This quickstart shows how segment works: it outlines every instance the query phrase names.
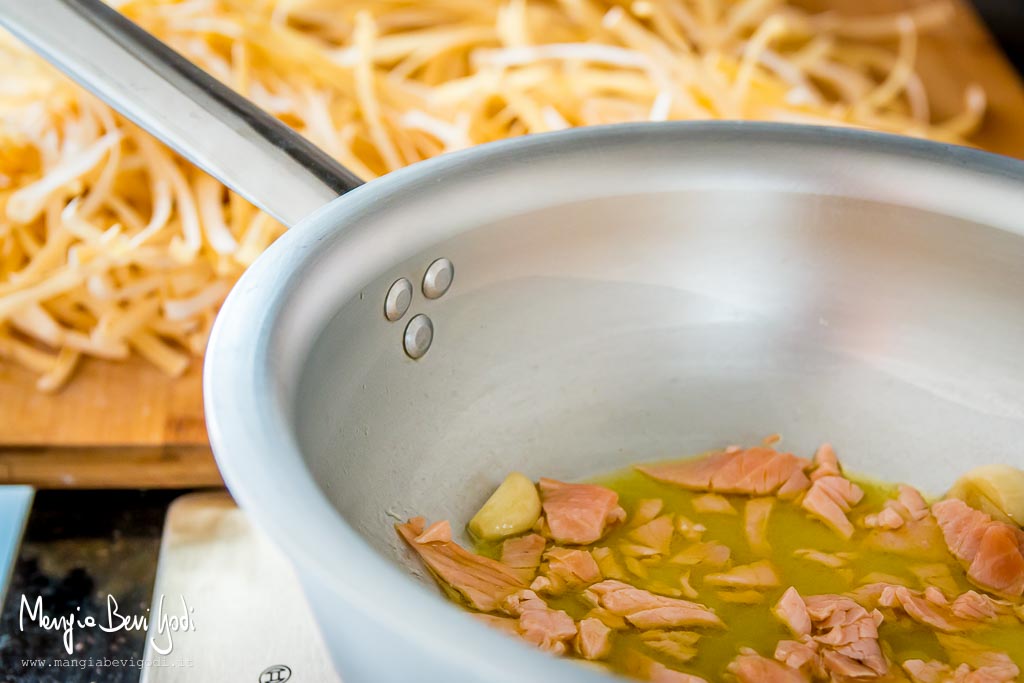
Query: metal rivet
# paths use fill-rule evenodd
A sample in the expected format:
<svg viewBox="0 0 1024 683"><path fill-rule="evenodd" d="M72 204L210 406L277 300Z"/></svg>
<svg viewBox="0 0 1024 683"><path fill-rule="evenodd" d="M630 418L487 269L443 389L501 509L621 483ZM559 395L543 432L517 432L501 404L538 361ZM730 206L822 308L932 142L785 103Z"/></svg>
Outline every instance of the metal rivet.
<svg viewBox="0 0 1024 683"><path fill-rule="evenodd" d="M411 305L413 291L413 287L410 281L406 278L400 278L393 283L387 292L384 309L386 319L390 321L396 321L403 317Z"/></svg>
<svg viewBox="0 0 1024 683"><path fill-rule="evenodd" d="M423 278L422 289L424 296L430 299L437 299L446 293L452 283L454 275L454 267L450 260L446 258L439 258L429 265Z"/></svg>
<svg viewBox="0 0 1024 683"><path fill-rule="evenodd" d="M404 348L407 355L414 360L422 357L430 347L433 339L433 325L431 321L426 315L418 314L409 321L404 334Z"/></svg>

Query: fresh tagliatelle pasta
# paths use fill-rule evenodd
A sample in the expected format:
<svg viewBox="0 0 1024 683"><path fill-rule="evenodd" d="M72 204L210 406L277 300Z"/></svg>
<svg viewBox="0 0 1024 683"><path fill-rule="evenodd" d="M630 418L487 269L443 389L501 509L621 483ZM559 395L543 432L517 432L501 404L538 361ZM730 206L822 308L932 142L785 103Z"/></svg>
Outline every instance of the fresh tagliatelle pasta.
<svg viewBox="0 0 1024 683"><path fill-rule="evenodd" d="M368 179L441 153L504 138L583 125L678 119L746 119L856 126L952 142L965 142L984 117L985 96L978 86L966 89L962 113L943 121L934 120L914 63L919 35L949 20L953 8L943 2L924 4L902 14L856 18L830 13L812 14L782 0L188 0L131 0L116 4L118 9L224 82L312 140L361 177ZM180 375L204 349L215 313L234 280L284 229L61 76L5 35L0 40L0 358L38 373L38 389L53 391L68 381L83 356L119 361L137 353L170 375Z"/></svg>

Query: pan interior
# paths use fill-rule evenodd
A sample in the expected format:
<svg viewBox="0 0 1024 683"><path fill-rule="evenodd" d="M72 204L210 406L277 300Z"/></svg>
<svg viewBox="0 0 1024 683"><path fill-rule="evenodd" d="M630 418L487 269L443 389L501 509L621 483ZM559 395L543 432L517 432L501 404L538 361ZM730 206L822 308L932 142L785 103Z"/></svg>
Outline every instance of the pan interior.
<svg viewBox="0 0 1024 683"><path fill-rule="evenodd" d="M406 563L391 524L414 514L451 519L459 529L507 472L518 469L531 477L583 478L635 462L683 456L780 432L786 448L808 455L820 441L831 441L851 471L911 483L937 494L968 467L993 462L1024 464L1024 238L1011 232L905 207L834 196L726 190L618 196L555 206L502 219L440 242L378 276L327 321L304 363L292 412L297 439L312 475L349 524L385 555ZM401 343L404 326L418 312L432 317L434 344L419 362L405 357ZM425 300L418 286L426 266L442 255L453 261L456 275L451 290L439 300ZM400 322L388 323L381 312L388 285L403 275L417 287L411 309Z"/></svg>

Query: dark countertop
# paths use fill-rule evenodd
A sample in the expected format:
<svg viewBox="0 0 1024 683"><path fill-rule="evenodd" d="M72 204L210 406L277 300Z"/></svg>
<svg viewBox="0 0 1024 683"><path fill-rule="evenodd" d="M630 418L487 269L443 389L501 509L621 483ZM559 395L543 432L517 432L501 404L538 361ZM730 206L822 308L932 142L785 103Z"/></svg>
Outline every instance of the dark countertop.
<svg viewBox="0 0 1024 683"><path fill-rule="evenodd" d="M1019 72L1024 73L1024 0L972 0L975 6L987 25Z"/></svg>
<svg viewBox="0 0 1024 683"><path fill-rule="evenodd" d="M166 506L183 491L46 491L37 493L0 619L0 681L16 683L139 683L146 632L123 630L107 633L97 628L74 628L74 648L71 656L64 649L61 632L41 628L26 614L24 632L18 627L23 594L31 607L38 595L43 599L44 613L56 617L73 613L80 616L94 615L98 623L107 624L107 595L113 595L121 615L146 615L149 609ZM126 660L133 660L128 666L105 664L103 660Z"/></svg>

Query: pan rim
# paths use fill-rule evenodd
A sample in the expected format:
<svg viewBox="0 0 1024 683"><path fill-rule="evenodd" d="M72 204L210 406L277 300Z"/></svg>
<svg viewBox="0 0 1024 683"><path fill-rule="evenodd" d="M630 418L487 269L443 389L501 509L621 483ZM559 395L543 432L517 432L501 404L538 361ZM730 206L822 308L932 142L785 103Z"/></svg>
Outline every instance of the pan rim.
<svg viewBox="0 0 1024 683"><path fill-rule="evenodd" d="M373 609L388 628L425 648L459 655L463 669L487 680L523 680L528 676L566 681L608 680L605 676L567 662L559 662L473 622L419 585L369 545L329 503L306 468L270 375L274 360L269 342L304 267L316 259L332 239L346 232L363 211L384 197L399 197L411 187L447 173L460 174L531 154L569 154L599 145L626 144L642 139L698 139L726 144L788 144L835 153L864 154L936 164L952 174L979 174L1024 188L1024 162L966 147L853 129L753 122L666 122L581 128L496 142L427 160L377 179L326 205L276 241L243 275L224 304L212 332L204 369L204 396L207 425L213 450L225 482L238 503L298 567L362 612L361 619ZM253 467L252 454L263 453L261 466ZM515 672L502 663L515 660Z"/></svg>

